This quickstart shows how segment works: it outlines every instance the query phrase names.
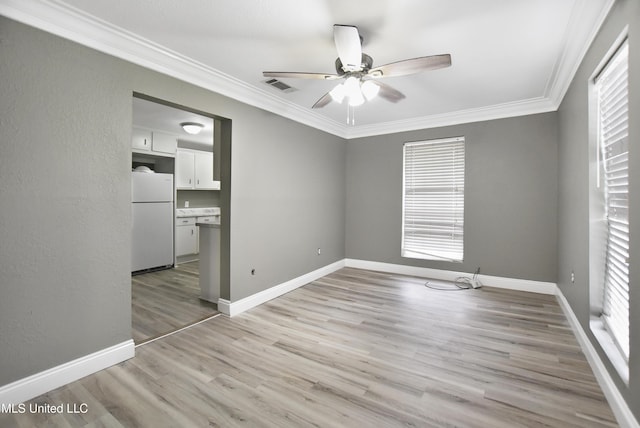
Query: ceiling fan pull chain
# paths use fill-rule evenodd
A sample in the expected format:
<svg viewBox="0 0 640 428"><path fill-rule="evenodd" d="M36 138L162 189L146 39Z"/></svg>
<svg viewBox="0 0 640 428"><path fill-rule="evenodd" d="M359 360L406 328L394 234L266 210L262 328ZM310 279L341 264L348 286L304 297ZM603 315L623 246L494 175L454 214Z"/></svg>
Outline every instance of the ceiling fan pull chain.
<svg viewBox="0 0 640 428"><path fill-rule="evenodd" d="M347 104L348 114L347 120L347 124L353 126L354 124L355 108L349 104Z"/></svg>

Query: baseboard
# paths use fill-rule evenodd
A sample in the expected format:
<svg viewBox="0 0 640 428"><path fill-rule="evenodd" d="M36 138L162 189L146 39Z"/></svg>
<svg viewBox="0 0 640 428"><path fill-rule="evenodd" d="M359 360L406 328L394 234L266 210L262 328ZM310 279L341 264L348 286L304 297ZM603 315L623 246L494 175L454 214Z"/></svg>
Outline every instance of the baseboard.
<svg viewBox="0 0 640 428"><path fill-rule="evenodd" d="M578 341L611 408L621 428L640 428L640 426L610 375L603 362L581 325L567 300L559 288L556 290L556 297Z"/></svg>
<svg viewBox="0 0 640 428"><path fill-rule="evenodd" d="M231 309L231 303L230 301L225 299L219 298L218 300L217 307L220 312L227 315L230 315Z"/></svg>
<svg viewBox="0 0 640 428"><path fill-rule="evenodd" d="M453 271L441 270L429 268L369 261L354 259L345 259L345 266L350 267L377 271L422 277L448 281L454 281L462 276L470 277L472 274ZM557 287L555 283L501 277L485 275L479 275L478 278L484 287L485 286L552 295L554 295Z"/></svg>
<svg viewBox="0 0 640 428"><path fill-rule="evenodd" d="M135 346L133 340L129 340L71 361L0 387L0 403L7 405L14 404L19 404L64 385L134 357L135 353Z"/></svg>
<svg viewBox="0 0 640 428"><path fill-rule="evenodd" d="M344 267L344 259L336 262L275 286L234 302L223 299L218 299L218 310L223 313L232 317L293 290L338 270Z"/></svg>
<svg viewBox="0 0 640 428"><path fill-rule="evenodd" d="M344 259L334 263L242 299L234 302L224 299L218 299L218 310L224 314L234 316L315 280L345 267L349 267L430 278L444 280L453 281L462 276L469 276L469 274L458 272L402 265L353 259ZM546 294L555 294L556 287L554 283L480 275L479 278L481 283L486 286Z"/></svg>

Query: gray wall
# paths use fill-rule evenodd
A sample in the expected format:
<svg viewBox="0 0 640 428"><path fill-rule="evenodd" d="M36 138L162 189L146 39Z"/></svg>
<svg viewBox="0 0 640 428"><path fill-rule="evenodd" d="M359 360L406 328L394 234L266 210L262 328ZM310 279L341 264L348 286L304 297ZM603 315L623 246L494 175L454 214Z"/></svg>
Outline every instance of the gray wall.
<svg viewBox="0 0 640 428"><path fill-rule="evenodd" d="M130 295L130 142L132 94L136 92L229 119L232 124L231 153L222 153L231 162L231 204L229 281L222 289L234 301L344 258L344 143L341 139L117 59L0 17L0 198L2 205L0 216L0 386L131 338ZM250 267L256 269L256 276L249 276ZM321 257L315 254L319 245L323 251Z"/></svg>
<svg viewBox="0 0 640 428"><path fill-rule="evenodd" d="M128 81L128 67L123 63L15 23L0 17L0 186L0 288L0 385L130 339L130 177L131 89L121 83Z"/></svg>
<svg viewBox="0 0 640 428"><path fill-rule="evenodd" d="M479 266L483 274L522 279L556 282L557 124L555 112L536 115L350 140L347 145L347 199L346 254L348 258L467 272L472 272ZM464 263L426 261L400 257L402 213L402 147L404 142L450 137L464 136L466 140Z"/></svg>
<svg viewBox="0 0 640 428"><path fill-rule="evenodd" d="M640 275L640 253L633 250L640 245L640 218L635 213L640 212L640 156L638 145L640 133L640 56L640 3L636 0L618 0L583 61L559 110L559 149L558 153L559 173L558 245L558 284L592 343L601 355L606 366L636 418L640 420L640 290L638 286ZM589 139L588 106L588 84L590 77L627 25L629 26L630 78L630 168L631 210L630 223L631 247L630 264L631 286L630 305L631 343L629 388L624 385L591 333L589 327L589 169L590 151L595 150ZM570 274L573 269L576 275L575 283L570 283Z"/></svg>
<svg viewBox="0 0 640 428"><path fill-rule="evenodd" d="M249 123L238 124L234 119L233 129L231 224L232 239L231 282L231 302L344 258L345 148L344 140L287 120L271 113L256 110ZM321 248L321 255L317 255L317 248ZM257 274L250 275L253 268ZM247 144L238 144L240 140Z"/></svg>
<svg viewBox="0 0 640 428"><path fill-rule="evenodd" d="M184 208L185 204L185 201L189 201L189 208L211 207L220 206L220 191L192 190L178 190L176 197L176 208Z"/></svg>

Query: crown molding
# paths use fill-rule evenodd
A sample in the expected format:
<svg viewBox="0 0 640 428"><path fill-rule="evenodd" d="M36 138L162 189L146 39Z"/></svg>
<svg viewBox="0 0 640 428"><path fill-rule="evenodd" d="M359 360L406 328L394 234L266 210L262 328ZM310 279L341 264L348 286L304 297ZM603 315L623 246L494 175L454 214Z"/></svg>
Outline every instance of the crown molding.
<svg viewBox="0 0 640 428"><path fill-rule="evenodd" d="M369 125L348 126L326 117L310 109L294 104L204 64L191 59L73 7L59 0L0 0L0 14L12 19L127 61L212 91L244 103L276 114L345 139L356 138L525 115L557 110L582 60L615 0L604 0L599 11L591 11L585 6L590 0L575 0L571 19L565 32L564 48L551 73L543 97L404 120L386 122ZM598 25L589 25L592 21Z"/></svg>
<svg viewBox="0 0 640 428"><path fill-rule="evenodd" d="M155 43L57 0L0 0L0 14L28 25L124 60L212 91L252 106L257 107L335 135L345 138L345 126L308 109L286 101L268 92L264 91L222 72Z"/></svg>
<svg viewBox="0 0 640 428"><path fill-rule="evenodd" d="M576 0L573 6L571 16L566 28L563 41L563 50L557 61L548 81L545 91L545 95L558 109L572 81L588 50L616 0L605 0L601 2L601 7L598 11L585 7L590 0Z"/></svg>
<svg viewBox="0 0 640 428"><path fill-rule="evenodd" d="M417 118L386 122L373 125L362 125L347 129L347 139L364 137L440 127L520 116L542 113L556 110L558 106L545 97L537 98L471 109L457 111L449 113L433 115Z"/></svg>

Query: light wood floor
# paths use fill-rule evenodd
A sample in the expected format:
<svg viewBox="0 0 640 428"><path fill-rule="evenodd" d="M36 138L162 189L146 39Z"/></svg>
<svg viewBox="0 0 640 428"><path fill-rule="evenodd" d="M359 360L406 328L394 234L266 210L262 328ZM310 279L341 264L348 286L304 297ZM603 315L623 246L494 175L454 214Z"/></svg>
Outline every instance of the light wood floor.
<svg viewBox="0 0 640 428"><path fill-rule="evenodd" d="M206 318L218 313L216 305L199 299L200 292L199 281L199 265L196 261L180 264L175 268L132 276L132 335L135 343L139 344Z"/></svg>
<svg viewBox="0 0 640 428"><path fill-rule="evenodd" d="M221 316L137 348L135 358L34 399L32 403L87 403L89 412L79 415L0 415L0 427L14 426L201 427L307 427L376 427L399 426L428 427L616 427L612 413L554 297L488 288L450 292L427 289L422 279L346 268L232 318Z"/></svg>

